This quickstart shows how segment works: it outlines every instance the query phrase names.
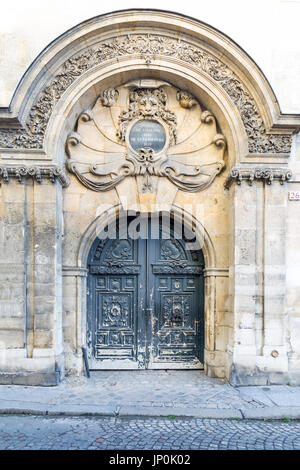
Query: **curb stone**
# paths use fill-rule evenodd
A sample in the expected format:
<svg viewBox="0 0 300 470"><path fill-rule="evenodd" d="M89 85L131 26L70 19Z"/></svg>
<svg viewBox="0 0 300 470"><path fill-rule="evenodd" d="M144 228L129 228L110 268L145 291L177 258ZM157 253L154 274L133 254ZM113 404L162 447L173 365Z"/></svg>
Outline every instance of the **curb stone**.
<svg viewBox="0 0 300 470"><path fill-rule="evenodd" d="M286 418L293 419L300 419L300 407L270 407L266 408L252 409L250 408L241 410L245 419L282 419Z"/></svg>
<svg viewBox="0 0 300 470"><path fill-rule="evenodd" d="M235 409L226 409L196 408L178 408L170 407L166 408L156 407L143 407L121 406L119 416L147 416L166 417L170 416L181 417L206 418L218 418L222 419L234 418L238 418L242 419L242 414L239 410Z"/></svg>
<svg viewBox="0 0 300 470"><path fill-rule="evenodd" d="M28 403L25 407L23 402L19 404L6 402L5 407L0 407L0 414L3 415L7 414L57 416L88 416L131 417L166 417L171 416L183 418L216 419L253 419L257 420L270 419L300 419L300 407L283 407L249 408L234 409L222 408L189 408L169 407L165 408L161 407L136 406L116 405L74 405L70 404L58 405L43 405L35 403Z"/></svg>

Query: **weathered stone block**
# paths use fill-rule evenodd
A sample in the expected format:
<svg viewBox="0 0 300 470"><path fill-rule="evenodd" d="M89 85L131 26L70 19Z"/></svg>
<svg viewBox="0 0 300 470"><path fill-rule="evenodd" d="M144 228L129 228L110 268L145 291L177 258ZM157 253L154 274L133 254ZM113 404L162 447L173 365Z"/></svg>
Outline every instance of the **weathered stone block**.
<svg viewBox="0 0 300 470"><path fill-rule="evenodd" d="M43 329L39 330L40 329L35 329L34 332L34 346L37 348L52 348L54 344L53 330L47 330Z"/></svg>
<svg viewBox="0 0 300 470"><path fill-rule="evenodd" d="M253 265L255 264L255 246L256 234L255 230L245 230L247 229L239 230L239 228L236 232L236 243L235 247L236 259L236 264Z"/></svg>
<svg viewBox="0 0 300 470"><path fill-rule="evenodd" d="M16 329L4 328L0 330L0 344L6 346L4 347L8 349L11 348L23 348L24 346L24 326L23 329Z"/></svg>
<svg viewBox="0 0 300 470"><path fill-rule="evenodd" d="M60 380L60 375L59 370L55 372L50 372L46 373L40 372L20 372L4 373L0 373L0 385L14 385L37 386L57 386Z"/></svg>

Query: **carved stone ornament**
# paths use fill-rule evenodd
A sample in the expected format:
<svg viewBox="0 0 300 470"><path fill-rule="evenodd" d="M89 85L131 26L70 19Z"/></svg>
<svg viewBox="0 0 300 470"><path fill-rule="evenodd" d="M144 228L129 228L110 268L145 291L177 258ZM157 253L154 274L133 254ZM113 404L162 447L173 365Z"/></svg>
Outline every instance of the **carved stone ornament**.
<svg viewBox="0 0 300 470"><path fill-rule="evenodd" d="M155 177L165 177L181 190L191 192L200 191L208 187L225 165L223 158L226 145L225 137L218 133L215 118L209 111L202 111L199 103L194 97L171 86L157 84L157 88L136 88L130 89L125 85L118 88L113 94L111 90L104 91L92 109L81 114L76 125L76 131L69 134L66 144L66 151L68 156L67 167L87 188L96 191L104 191L112 189L127 177L142 177L142 192L155 192ZM114 106L103 105L103 96L114 96ZM127 100L128 108L124 110L124 104Z"/></svg>
<svg viewBox="0 0 300 470"><path fill-rule="evenodd" d="M291 179L292 175L291 169L283 168L245 168L233 167L230 172L226 180L224 185L226 189L229 189L232 183L234 182L240 185L243 181L247 181L251 185L253 184L254 180L263 181L270 185L274 180L278 181L282 184L287 181Z"/></svg>
<svg viewBox="0 0 300 470"><path fill-rule="evenodd" d="M53 166L47 166L37 165L33 166L17 165L0 165L0 181L3 180L5 184L10 182L10 178L16 178L21 184L24 178L32 178L39 183L42 183L42 179L49 179L53 184L57 180L63 187L67 187L69 184L69 179L61 168L55 165Z"/></svg>
<svg viewBox="0 0 300 470"><path fill-rule="evenodd" d="M126 133L129 123L135 119L148 119L161 120L165 122L169 129L170 143L176 143L176 127L177 123L175 114L166 108L167 94L163 88L151 89L152 88L144 89L139 89L137 88L129 93L129 105L128 110L122 111L119 117L119 127L117 131L117 135L121 141L125 142Z"/></svg>
<svg viewBox="0 0 300 470"><path fill-rule="evenodd" d="M268 133L254 99L248 90L235 73L221 60L209 52L192 43L183 36L179 39L168 36L153 34L126 34L107 40L76 54L64 63L54 77L40 93L30 112L26 127L22 129L0 129L0 148L18 148L39 149L43 147L43 141L48 122L55 106L69 86L82 74L104 62L112 59L116 60L120 57L136 55L145 60L148 65L155 59L161 57L172 57L197 67L207 74L224 89L238 109L248 137L248 147L250 153L290 153L292 139L290 135ZM111 91L101 97L103 106L109 106L115 99ZM193 101L182 96L180 100L182 106L188 108L193 105Z"/></svg>
<svg viewBox="0 0 300 470"><path fill-rule="evenodd" d="M197 102L191 94L185 91L180 90L180 91L177 92L177 98L180 104L183 108L187 108L189 109L193 107L193 106L197 104Z"/></svg>

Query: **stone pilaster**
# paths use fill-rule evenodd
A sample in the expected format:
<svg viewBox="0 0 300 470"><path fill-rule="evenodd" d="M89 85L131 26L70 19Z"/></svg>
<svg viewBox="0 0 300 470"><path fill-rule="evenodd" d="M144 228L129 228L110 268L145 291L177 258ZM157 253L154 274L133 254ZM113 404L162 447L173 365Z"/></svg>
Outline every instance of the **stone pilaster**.
<svg viewBox="0 0 300 470"><path fill-rule="evenodd" d="M288 367L286 343L286 324L285 305L286 283L286 230L287 208L287 190L286 185L274 184L265 188L264 201L264 232L263 236L264 250L264 300L263 311L264 315L263 324L263 340L262 355L258 357L257 362L258 367L262 369L267 367L269 376L269 381L273 383L286 383L287 379Z"/></svg>
<svg viewBox="0 0 300 470"><path fill-rule="evenodd" d="M228 351L232 361L231 374L231 382L235 384L262 384L286 382L287 358L284 337L285 326L284 320L285 278L285 229L287 188L283 183L292 176L289 171L280 169L240 169L235 168L227 178L226 187L230 188L233 182L238 183L232 187L232 228L230 277L234 328L233 342Z"/></svg>
<svg viewBox="0 0 300 470"><path fill-rule="evenodd" d="M0 307L0 320L3 324L2 332L6 333L2 350L2 363L0 379L1 383L17 383L37 385L55 385L64 371L62 340L61 275L62 209L61 205L62 189L59 179L60 171L53 179L51 171L31 173L26 166L21 178L17 166L13 166L14 171L6 167L1 167L3 181L1 186L3 211L6 215L3 220L2 235L2 266L1 273L7 273L2 279L2 289L8 296ZM35 177L42 174L41 178Z"/></svg>
<svg viewBox="0 0 300 470"><path fill-rule="evenodd" d="M251 370L255 367L256 349L255 326L256 294L256 241L257 237L256 224L256 185L249 187L235 185L232 190L231 237L230 284L231 305L233 317L233 336L231 344L228 349L232 362L232 376L237 369L238 380L244 380L240 377L247 374L247 371Z"/></svg>
<svg viewBox="0 0 300 470"><path fill-rule="evenodd" d="M65 369L67 375L81 375L83 368L82 346L86 346L86 339L85 335L86 327L86 319L84 314L86 299L86 281L88 270L84 268L65 266L63 268L63 320L64 328L63 328L65 347Z"/></svg>

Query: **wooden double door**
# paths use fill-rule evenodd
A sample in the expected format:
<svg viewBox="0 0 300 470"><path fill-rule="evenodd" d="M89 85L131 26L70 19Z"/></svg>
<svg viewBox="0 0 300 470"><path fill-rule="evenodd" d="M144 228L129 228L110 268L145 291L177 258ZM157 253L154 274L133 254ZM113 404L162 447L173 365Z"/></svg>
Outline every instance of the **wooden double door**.
<svg viewBox="0 0 300 470"><path fill-rule="evenodd" d="M163 230L159 230L159 235L156 239L151 238L151 229L149 221L148 237L144 239L119 238L103 240L97 239L92 247L89 258L88 292L87 305L87 343L90 369L194 369L203 367L204 331L203 258L201 250L195 251L186 250L186 240L176 238L172 230L166 239Z"/></svg>

